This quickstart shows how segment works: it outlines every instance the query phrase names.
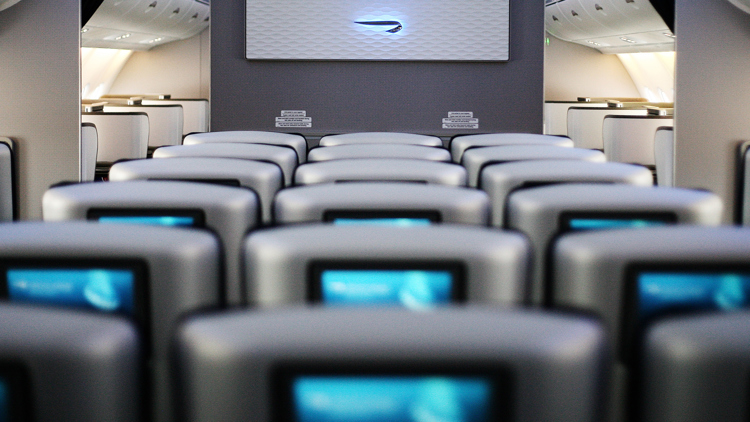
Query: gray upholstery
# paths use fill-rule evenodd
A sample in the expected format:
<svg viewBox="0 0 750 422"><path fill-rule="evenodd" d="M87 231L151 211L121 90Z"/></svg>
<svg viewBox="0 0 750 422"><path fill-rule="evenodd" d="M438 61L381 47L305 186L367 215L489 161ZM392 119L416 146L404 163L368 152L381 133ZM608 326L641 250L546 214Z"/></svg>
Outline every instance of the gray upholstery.
<svg viewBox="0 0 750 422"><path fill-rule="evenodd" d="M227 299L232 306L243 302L243 287L241 271L241 248L244 235L256 226L259 219L258 198L252 191L208 184L167 181L130 181L128 182L80 184L49 189L43 197L43 213L45 221L86 220L92 210L129 211L153 211L157 210L178 211L198 210L203 213L206 228L216 234L221 242L224 258L224 269Z"/></svg>
<svg viewBox="0 0 750 422"><path fill-rule="evenodd" d="M433 136L404 133L388 132L363 132L359 133L354 133L324 136L320 140L320 146L323 147L352 144L404 144L419 145L435 147L442 147L443 145L441 138Z"/></svg>
<svg viewBox="0 0 750 422"><path fill-rule="evenodd" d="M342 184L324 184L290 188L279 192L274 202L275 222L281 224L325 221L327 213L335 211L344 212L358 212L387 211L397 215L401 212L437 212L440 218L440 222L481 225L487 226L489 214L489 200L484 192L469 189L432 185L424 185L405 183L346 183Z"/></svg>
<svg viewBox="0 0 750 422"><path fill-rule="evenodd" d="M481 173L485 167L494 164L506 163L518 161L543 160L571 160L597 162L606 162L603 152L594 150L571 148L547 145L529 145L519 146L501 146L470 149L463 154L462 165L468 170L469 187L479 187Z"/></svg>
<svg viewBox="0 0 750 422"><path fill-rule="evenodd" d="M252 233L245 241L245 266L249 303L266 307L306 302L312 282L309 271L314 263L323 262L383 263L387 266L394 262L443 264L454 263L465 271L466 301L513 305L522 304L526 297L527 278L530 255L527 243L522 236L474 227L447 225L408 228L386 227L318 225L294 226Z"/></svg>
<svg viewBox="0 0 750 422"><path fill-rule="evenodd" d="M358 310L348 311L307 308L264 312L251 311L192 318L178 330L176 345L181 396L180 420L188 422L217 422L251 420L263 422L277 420L272 405L283 401L288 391L282 388L274 389L285 369L323 371L327 368L351 368L354 376L360 371L381 374L421 371L439 375L444 371L454 374L479 370L485 375L497 372L499 385L512 378L511 395L499 397L495 404L502 407L505 403L515 422L592 422L601 420L600 408L606 393L605 379L609 361L602 328L595 322L581 318L522 311L463 308L421 313L392 310Z"/></svg>
<svg viewBox="0 0 750 422"><path fill-rule="evenodd" d="M300 185L345 182L369 182L378 181L409 182L455 186L466 186L467 171L461 166L449 163L404 159L360 159L358 160L339 160L305 164L298 168L295 175L295 184Z"/></svg>
<svg viewBox="0 0 750 422"><path fill-rule="evenodd" d="M457 163L461 162L464 152L471 148L497 146L526 145L549 145L567 147L573 147L573 141L564 136L559 136L519 133L495 133L493 134L469 135L459 136L452 139L450 146L453 161Z"/></svg>
<svg viewBox="0 0 750 422"><path fill-rule="evenodd" d="M117 422L139 422L144 404L141 399L144 380L141 376L143 365L140 360L142 350L138 332L132 323L120 318L93 314L88 312L2 304L0 310L0 364L19 364L25 371L25 375L17 385L10 384L11 393L27 381L30 406L34 421L43 422L63 421L79 422L101 420Z"/></svg>
<svg viewBox="0 0 750 422"><path fill-rule="evenodd" d="M219 132L197 133L191 134L185 137L183 141L183 145L191 145L209 143L239 143L262 144L292 147L297 152L299 165L307 161L307 143L304 137L300 135L282 133L258 131L217 131Z"/></svg>
<svg viewBox="0 0 750 422"><path fill-rule="evenodd" d="M154 180L174 180L215 182L238 182L240 187L251 189L259 196L263 224L270 224L273 218L272 209L274 196L283 186L283 175L280 168L273 164L257 161L223 158L198 158L182 158L178 160L136 160L118 163L112 166L109 172L109 181Z"/></svg>

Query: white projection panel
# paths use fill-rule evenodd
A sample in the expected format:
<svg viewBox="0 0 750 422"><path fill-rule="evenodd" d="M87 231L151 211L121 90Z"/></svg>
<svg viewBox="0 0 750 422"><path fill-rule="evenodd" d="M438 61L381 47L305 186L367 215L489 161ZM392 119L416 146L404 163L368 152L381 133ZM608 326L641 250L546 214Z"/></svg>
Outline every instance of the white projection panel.
<svg viewBox="0 0 750 422"><path fill-rule="evenodd" d="M509 57L509 0L393 0L387 1L349 0L247 0L246 58L256 60L390 60L413 61L507 61Z"/></svg>

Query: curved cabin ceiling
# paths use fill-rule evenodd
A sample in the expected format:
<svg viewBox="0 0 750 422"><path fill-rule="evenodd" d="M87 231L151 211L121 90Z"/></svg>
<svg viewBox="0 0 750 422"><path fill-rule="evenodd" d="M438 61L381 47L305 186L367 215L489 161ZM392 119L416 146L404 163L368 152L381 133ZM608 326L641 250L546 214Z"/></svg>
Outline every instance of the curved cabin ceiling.
<svg viewBox="0 0 750 422"><path fill-rule="evenodd" d="M138 50L147 50L166 43L189 38L201 32L209 25L210 9L209 0L103 0L81 31L81 47L93 47ZM95 7L96 1L88 1L82 4L83 17Z"/></svg>
<svg viewBox="0 0 750 422"><path fill-rule="evenodd" d="M4 10L14 5L20 1L21 0L0 0L0 11Z"/></svg>
<svg viewBox="0 0 750 422"><path fill-rule="evenodd" d="M545 0L545 9L546 29L552 35L563 40L587 46L608 54L674 51L674 34L663 17L670 14L669 0L655 1L661 8L662 14L647 0ZM670 10L673 16L674 5L672 1Z"/></svg>
<svg viewBox="0 0 750 422"><path fill-rule="evenodd" d="M731 3L743 11L747 13L750 13L750 0L729 0Z"/></svg>

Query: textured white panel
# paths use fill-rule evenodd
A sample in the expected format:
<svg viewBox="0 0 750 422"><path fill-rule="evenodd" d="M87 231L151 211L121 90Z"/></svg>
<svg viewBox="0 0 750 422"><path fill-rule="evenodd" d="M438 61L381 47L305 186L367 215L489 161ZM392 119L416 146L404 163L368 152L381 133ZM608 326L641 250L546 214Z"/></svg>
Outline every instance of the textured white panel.
<svg viewBox="0 0 750 422"><path fill-rule="evenodd" d="M386 0L382 1L360 0L247 0L247 43L246 58L252 59L301 60L416 60L439 61L505 61L509 59L509 0ZM374 24L395 22L391 24Z"/></svg>

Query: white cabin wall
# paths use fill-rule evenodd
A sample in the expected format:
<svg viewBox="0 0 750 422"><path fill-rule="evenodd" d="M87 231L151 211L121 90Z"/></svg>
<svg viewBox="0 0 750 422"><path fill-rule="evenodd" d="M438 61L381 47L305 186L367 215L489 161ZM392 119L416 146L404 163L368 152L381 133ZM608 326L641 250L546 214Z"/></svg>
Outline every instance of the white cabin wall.
<svg viewBox="0 0 750 422"><path fill-rule="evenodd" d="M724 222L729 223L733 221L735 198L735 173L737 169L736 152L741 141L750 141L750 104L750 15L739 10L726 0L714 1L676 0L676 49L675 160L675 181L677 186L708 189L722 197L725 204Z"/></svg>
<svg viewBox="0 0 750 422"><path fill-rule="evenodd" d="M39 220L42 216L42 196L50 185L63 181L77 181L79 177L80 111L80 2L76 0L58 0L53 3L47 0L26 0L0 12L0 98L0 136L8 136L16 141L18 164L20 218L26 220Z"/></svg>
<svg viewBox="0 0 750 422"><path fill-rule="evenodd" d="M545 101L574 101L580 96L595 97L640 97L639 91L623 65L616 55L605 55L594 49L561 40L548 34L549 44L545 49Z"/></svg>
<svg viewBox="0 0 750 422"><path fill-rule="evenodd" d="M111 87L109 94L135 94L158 93L171 94L173 98L209 98L209 87L210 75L206 74L210 68L209 31L205 30L200 34L191 38L166 44L144 52L134 52Z"/></svg>

